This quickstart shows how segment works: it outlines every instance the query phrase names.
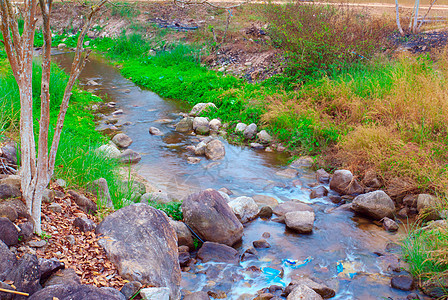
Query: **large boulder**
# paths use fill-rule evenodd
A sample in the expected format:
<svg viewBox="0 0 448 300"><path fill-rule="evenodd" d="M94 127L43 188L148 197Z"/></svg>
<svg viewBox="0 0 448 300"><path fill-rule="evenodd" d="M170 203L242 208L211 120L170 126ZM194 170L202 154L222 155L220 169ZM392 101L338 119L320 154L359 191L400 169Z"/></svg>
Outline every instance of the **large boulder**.
<svg viewBox="0 0 448 300"><path fill-rule="evenodd" d="M212 189L208 189L201 192L189 195L183 202L182 207L184 222L197 234L204 240L224 244L231 246L238 242L242 239L243 231L243 227L241 223L237 218L228 204L218 191Z"/></svg>
<svg viewBox="0 0 448 300"><path fill-rule="evenodd" d="M125 296L118 291L112 288L105 288L107 287L100 288L90 285L65 285L60 284L47 287L32 295L26 299L33 300L43 300L64 299L77 300L96 299L119 300L126 300Z"/></svg>
<svg viewBox="0 0 448 300"><path fill-rule="evenodd" d="M313 229L314 224L315 216L314 212L306 211L292 211L294 212L289 212L285 214L285 222L287 227L296 231L300 233L311 233Z"/></svg>
<svg viewBox="0 0 448 300"><path fill-rule="evenodd" d="M62 269L51 275L43 284L44 287L47 287L55 285L79 285L81 284L81 280L74 269L70 268L65 268L67 269Z"/></svg>
<svg viewBox="0 0 448 300"><path fill-rule="evenodd" d="M16 264L14 268L9 272L5 279L8 280L13 281L16 288L19 291L27 293L31 295L33 294L42 288L40 284L41 272L39 266L37 255L25 254ZM17 297L11 298L5 298L8 299L30 299L25 297Z"/></svg>
<svg viewBox="0 0 448 300"><path fill-rule="evenodd" d="M377 220L381 220L385 217L392 217L395 210L395 206L393 200L382 190L376 191L360 195L355 197L352 203L352 209L356 212L366 215L373 218Z"/></svg>
<svg viewBox="0 0 448 300"><path fill-rule="evenodd" d="M256 202L250 197L241 196L229 202L228 204L232 209L236 216L241 222L241 223L245 223L256 218L259 211L259 208Z"/></svg>
<svg viewBox="0 0 448 300"><path fill-rule="evenodd" d="M21 195L19 188L17 188L14 184L2 183L4 184L0 184L0 199L4 199L20 197Z"/></svg>
<svg viewBox="0 0 448 300"><path fill-rule="evenodd" d="M99 147L96 151L98 153L100 153L107 157L112 158L119 158L119 157L121 153L115 145L116 144L109 145L111 144L106 144L108 145L103 145Z"/></svg>
<svg viewBox="0 0 448 300"><path fill-rule="evenodd" d="M217 132L220 128L222 125L221 121L218 119L212 119L209 123L210 130L211 130L215 132Z"/></svg>
<svg viewBox="0 0 448 300"><path fill-rule="evenodd" d="M281 203L277 206L273 208L273 213L278 216L283 216L287 213L289 212L300 211L305 211L314 212L313 208L309 205L299 201L287 201L282 203Z"/></svg>
<svg viewBox="0 0 448 300"><path fill-rule="evenodd" d="M225 153L225 148L224 144L220 140L216 139L214 140L213 140L208 143L207 144L205 148L205 155L208 159L213 160L218 160L224 158L226 151Z"/></svg>
<svg viewBox="0 0 448 300"><path fill-rule="evenodd" d="M10 175L5 178L1 179L0 180L0 184L6 184L14 186L18 189L22 188L21 187L21 177L18 175Z"/></svg>
<svg viewBox="0 0 448 300"><path fill-rule="evenodd" d="M19 233L15 225L9 219L4 217L0 217L0 240L4 242L6 245L10 246L18 244L19 234Z"/></svg>
<svg viewBox="0 0 448 300"><path fill-rule="evenodd" d="M106 217L96 228L96 233L102 235L99 240L99 244L104 248L108 257L118 268L120 275L124 278L130 280L135 280L145 285L160 287L168 287L170 290L170 295L172 299L180 299L180 284L181 278L180 267L178 261L178 249L176 233L170 224L168 218L165 213L146 204L139 203L127 206Z"/></svg>
<svg viewBox="0 0 448 300"><path fill-rule="evenodd" d="M179 121L177 125L176 126L175 130L178 132L184 133L189 132L193 130L193 118L189 117L186 117Z"/></svg>
<svg viewBox="0 0 448 300"><path fill-rule="evenodd" d="M363 188L362 188L349 170L336 170L333 175L330 182L330 189L334 190L340 194L344 195L359 194L363 192Z"/></svg>
<svg viewBox="0 0 448 300"><path fill-rule="evenodd" d="M125 134L123 133L119 133L112 138L112 142L116 144L118 147L123 148L128 148L132 143L133 142L131 138Z"/></svg>
<svg viewBox="0 0 448 300"><path fill-rule="evenodd" d="M231 247L222 244L210 242L205 242L199 250L198 253L198 258L205 262L212 261L216 262L220 262L232 264L238 264L239 260L239 256L238 251Z"/></svg>
<svg viewBox="0 0 448 300"><path fill-rule="evenodd" d="M193 130L197 131L198 128L203 127L209 127L209 120L207 118L203 117L195 117L193 120Z"/></svg>
<svg viewBox="0 0 448 300"><path fill-rule="evenodd" d="M13 270L17 262L17 259L15 255L11 252L6 244L0 240L0 281L4 281L6 277L7 274L12 270Z"/></svg>
<svg viewBox="0 0 448 300"><path fill-rule="evenodd" d="M191 116L197 116L201 114L202 112L214 109L217 109L216 105L214 103L208 102L210 103L199 103L194 106L191 110L189 114Z"/></svg>

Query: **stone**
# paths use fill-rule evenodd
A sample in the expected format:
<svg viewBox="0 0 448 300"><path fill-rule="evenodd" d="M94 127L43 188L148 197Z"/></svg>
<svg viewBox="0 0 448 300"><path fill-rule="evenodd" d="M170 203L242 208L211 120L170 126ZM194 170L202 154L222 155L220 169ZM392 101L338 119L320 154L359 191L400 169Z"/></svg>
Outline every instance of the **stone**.
<svg viewBox="0 0 448 300"><path fill-rule="evenodd" d="M42 200L45 203L50 203L54 202L55 198L55 193L54 191L49 189L45 189L43 193Z"/></svg>
<svg viewBox="0 0 448 300"><path fill-rule="evenodd" d="M367 170L364 175L362 182L365 186L371 188L375 189L379 189L382 185L381 181L380 180L377 175L377 173L373 170Z"/></svg>
<svg viewBox="0 0 448 300"><path fill-rule="evenodd" d="M3 199L16 198L21 196L21 192L20 191L15 185L11 184L0 184L0 199Z"/></svg>
<svg viewBox="0 0 448 300"><path fill-rule="evenodd" d="M12 270L13 270L17 262L17 259L15 255L10 251L8 247L4 242L0 240L0 281L4 281L6 277L7 274Z"/></svg>
<svg viewBox="0 0 448 300"><path fill-rule="evenodd" d="M160 136L164 135L161 130L155 127L150 127L149 130L149 132L151 135Z"/></svg>
<svg viewBox="0 0 448 300"><path fill-rule="evenodd" d="M253 244L254 248L258 249L269 248L272 246L264 239L259 239L261 240L257 240L253 242Z"/></svg>
<svg viewBox="0 0 448 300"><path fill-rule="evenodd" d="M294 212L289 212L285 214L285 222L287 227L296 231L299 233L311 233L313 229L314 224L315 216L314 212L306 211L292 211Z"/></svg>
<svg viewBox="0 0 448 300"><path fill-rule="evenodd" d="M272 136L268 134L266 130L261 130L257 135L258 140L263 144L268 144L272 142L273 140Z"/></svg>
<svg viewBox="0 0 448 300"><path fill-rule="evenodd" d="M320 169L316 171L316 179L319 183L328 184L330 182L331 176L330 174L323 169Z"/></svg>
<svg viewBox="0 0 448 300"><path fill-rule="evenodd" d="M55 273L60 270L65 269L65 264L57 259L55 258L47 259L43 258L39 258L38 260L39 268L41 273L40 282L44 282L49 278Z"/></svg>
<svg viewBox="0 0 448 300"><path fill-rule="evenodd" d="M305 211L314 212L313 208L310 206L302 202L298 201L288 201L281 203L273 209L273 213L277 215L278 216L283 216L287 213L289 212L300 211Z"/></svg>
<svg viewBox="0 0 448 300"><path fill-rule="evenodd" d="M418 195L410 194L408 195L406 195L403 199L403 204L408 207L413 208L417 208L417 201Z"/></svg>
<svg viewBox="0 0 448 300"><path fill-rule="evenodd" d="M185 224L183 222L179 221L172 220L170 219L169 221L171 226L173 227L176 233L178 242L178 246L187 246L191 251L195 249L194 245L193 238L192 234Z"/></svg>
<svg viewBox="0 0 448 300"><path fill-rule="evenodd" d="M255 202L256 202L259 207L270 206L268 207L274 208L279 205L278 200L272 197L264 195L256 195L252 196L252 197Z"/></svg>
<svg viewBox="0 0 448 300"><path fill-rule="evenodd" d="M96 151L99 153L101 153L107 157L112 158L119 158L119 157L121 153L117 148L114 143L114 145L103 145L99 147Z"/></svg>
<svg viewBox="0 0 448 300"><path fill-rule="evenodd" d="M104 249L108 258L117 266L120 275L125 279L138 281L144 285L168 287L170 291L170 297L174 299L180 298L180 289L181 274L178 259L178 249L176 233L170 224L166 214L146 204L136 203L122 208L105 218L96 228L96 233L101 235L98 242Z"/></svg>
<svg viewBox="0 0 448 300"><path fill-rule="evenodd" d="M175 129L177 132L185 133L190 132L193 130L193 118L189 117L186 117L179 121L176 126Z"/></svg>
<svg viewBox="0 0 448 300"><path fill-rule="evenodd" d="M212 119L209 123L210 130L216 132L222 127L222 124L220 120L216 119Z"/></svg>
<svg viewBox="0 0 448 300"><path fill-rule="evenodd" d="M250 143L250 147L253 149L258 150L264 149L264 145L263 145L259 143Z"/></svg>
<svg viewBox="0 0 448 300"><path fill-rule="evenodd" d="M15 210L16 213L17 211L18 217L27 218L29 217L28 210L24 203L19 199L10 199L0 202L0 207L5 208L5 207L9 207Z"/></svg>
<svg viewBox="0 0 448 300"><path fill-rule="evenodd" d="M208 135L210 132L210 128L208 126L204 126L200 125L202 126L197 127L195 131L197 134L202 135Z"/></svg>
<svg viewBox="0 0 448 300"><path fill-rule="evenodd" d="M170 300L170 290L166 287L153 287L149 288L145 288L140 290L140 295L143 300Z"/></svg>
<svg viewBox="0 0 448 300"><path fill-rule="evenodd" d="M190 256L189 252L179 252L179 263L181 267L187 267L189 264L191 260L191 256Z"/></svg>
<svg viewBox="0 0 448 300"><path fill-rule="evenodd" d="M272 217L273 211L271 207L269 206L263 206L260 210L258 214L258 217L265 219L268 219Z"/></svg>
<svg viewBox="0 0 448 300"><path fill-rule="evenodd" d="M10 175L0 180L0 184L6 184L14 186L18 189L22 188L21 187L21 177L18 175Z"/></svg>
<svg viewBox="0 0 448 300"><path fill-rule="evenodd" d="M60 43L60 45L59 43L57 47L58 49L58 50L62 51L66 49L67 47L65 43Z"/></svg>
<svg viewBox="0 0 448 300"><path fill-rule="evenodd" d="M307 286L302 284L298 284L292 291L289 295L288 294L287 300L323 300L323 298L317 293L314 290Z"/></svg>
<svg viewBox="0 0 448 300"><path fill-rule="evenodd" d="M65 180L61 179L57 179L55 182L56 186L63 188L65 188L67 185ZM106 146L108 145L103 145Z"/></svg>
<svg viewBox="0 0 448 300"><path fill-rule="evenodd" d="M75 203L80 207L80 209L87 213L92 214L96 213L97 209L97 205L92 201L86 197L72 190L69 190L68 193L70 195L74 198Z"/></svg>
<svg viewBox="0 0 448 300"><path fill-rule="evenodd" d="M60 204L56 203L50 203L52 204L48 205L48 209L55 212L60 213L62 212L62 208Z"/></svg>
<svg viewBox="0 0 448 300"><path fill-rule="evenodd" d="M229 195L221 191L218 191L221 195L226 201L228 204L231 200L231 199Z"/></svg>
<svg viewBox="0 0 448 300"><path fill-rule="evenodd" d="M244 253L241 256L241 261L254 260L258 259L258 253L256 249L252 247L246 249Z"/></svg>
<svg viewBox="0 0 448 300"><path fill-rule="evenodd" d="M224 188L221 188L217 191L223 192L230 196L231 195L233 195L233 193L230 189L223 187Z"/></svg>
<svg viewBox="0 0 448 300"><path fill-rule="evenodd" d="M200 291L196 292L186 295L185 296L183 299L184 300L208 300L211 298L208 295L205 291Z"/></svg>
<svg viewBox="0 0 448 300"><path fill-rule="evenodd" d="M9 142L1 148L0 149L1 156L7 159L7 161L8 161L13 164L16 165L18 164L18 160L17 145L15 142Z"/></svg>
<svg viewBox="0 0 448 300"><path fill-rule="evenodd" d="M429 194L419 194L417 198L417 210L421 215L425 217L425 220L429 221L430 220L436 220L440 218L439 214L438 209L440 206L440 204L436 197L433 196Z"/></svg>
<svg viewBox="0 0 448 300"><path fill-rule="evenodd" d="M238 123L235 128L235 132L238 133L243 133L247 127L248 126L244 123Z"/></svg>
<svg viewBox="0 0 448 300"><path fill-rule="evenodd" d="M16 227L8 218L0 217L0 240L6 244L8 246L10 246L18 244L19 240L19 233Z"/></svg>
<svg viewBox="0 0 448 300"><path fill-rule="evenodd" d="M47 244L48 243L44 240L33 240L28 242L28 245L33 248L42 248L46 246Z"/></svg>
<svg viewBox="0 0 448 300"><path fill-rule="evenodd" d="M104 287L100 288L90 285L73 284L67 285L53 285L45 288L32 295L27 299L32 300L41 300L64 299L77 300L96 299L119 300L127 300L124 295L117 290L112 288L108 288Z"/></svg>
<svg viewBox="0 0 448 300"><path fill-rule="evenodd" d="M251 139L255 138L257 131L257 125L254 123L252 123L246 127L243 132L243 135L245 139Z"/></svg>
<svg viewBox="0 0 448 300"><path fill-rule="evenodd" d="M310 199L320 198L324 197L328 195L328 191L325 187L321 186L320 186L315 189L313 189L310 195Z"/></svg>
<svg viewBox="0 0 448 300"><path fill-rule="evenodd" d="M352 209L356 212L366 215L374 219L379 220L383 219L385 217L391 217L395 211L395 206L393 200L382 190L376 191L360 195L354 198L352 205Z"/></svg>
<svg viewBox="0 0 448 300"><path fill-rule="evenodd" d="M184 221L202 240L225 244L231 246L242 240L243 227L226 201L217 190L208 189L201 192L189 195L183 202L182 207Z"/></svg>
<svg viewBox="0 0 448 300"><path fill-rule="evenodd" d="M205 152L207 144L205 141L200 141L202 142L198 143L194 149L194 154L198 156L202 156L205 155Z"/></svg>
<svg viewBox="0 0 448 300"><path fill-rule="evenodd" d="M33 236L33 231L34 227L33 223L28 221L28 222L23 223L19 224L19 228L21 229L19 233L19 238L20 240L25 242L30 240Z"/></svg>
<svg viewBox="0 0 448 300"><path fill-rule="evenodd" d="M126 149L123 153L120 154L119 158L121 163L128 164L133 164L138 163L141 159L141 155L138 153L130 149Z"/></svg>
<svg viewBox="0 0 448 300"><path fill-rule="evenodd" d="M38 259L36 255L29 254L25 254L15 265L5 277L5 280L13 281L15 286L17 290L31 295L41 289L40 280L41 274L39 266ZM18 299L16 296L14 299Z"/></svg>
<svg viewBox="0 0 448 300"><path fill-rule="evenodd" d="M269 293L261 293L261 294L257 296L257 297L253 299L256 300L269 300L274 298L275 296L273 294Z"/></svg>
<svg viewBox="0 0 448 300"><path fill-rule="evenodd" d="M294 169L289 168L287 169L286 169L276 172L275 175L291 179L297 177L298 173L298 171Z"/></svg>
<svg viewBox="0 0 448 300"><path fill-rule="evenodd" d="M243 196L235 199L229 202L228 204L235 214L237 218L242 222L240 223L245 223L256 218L259 212L259 208L258 206L252 198Z"/></svg>
<svg viewBox="0 0 448 300"><path fill-rule="evenodd" d="M208 142L205 149L205 155L207 159L214 160L219 160L223 158L224 158L225 154L226 153L224 143L217 139Z"/></svg>
<svg viewBox="0 0 448 300"><path fill-rule="evenodd" d="M301 277L303 278L296 278L289 284L295 286L300 285L304 285L312 289L313 290L323 298L325 299L334 297L337 294L334 290L323 284L315 281L310 278L306 277Z"/></svg>
<svg viewBox="0 0 448 300"><path fill-rule="evenodd" d="M401 290L408 291L412 290L414 287L414 281L411 275L396 275L391 278L391 287L397 289Z"/></svg>
<svg viewBox="0 0 448 300"><path fill-rule="evenodd" d="M132 281L128 282L122 287L120 291L125 297L125 299L129 299L133 297L142 287L142 285L140 282L136 281Z"/></svg>
<svg viewBox="0 0 448 300"><path fill-rule="evenodd" d="M233 264L238 264L239 258L238 251L229 246L222 244L211 242L205 242L199 250L197 255L199 259L200 259L204 262L209 262L209 261L226 263Z"/></svg>
<svg viewBox="0 0 448 300"><path fill-rule="evenodd" d="M208 102L210 103L199 103L193 106L193 107L189 114L191 116L198 116L202 114L205 111L216 109L217 109L216 105L214 103Z"/></svg>
<svg viewBox="0 0 448 300"><path fill-rule="evenodd" d="M114 207L109 190L107 180L103 178L100 178L88 184L88 189L92 194L96 196L97 200L100 204L102 206L112 208Z"/></svg>
<svg viewBox="0 0 448 300"><path fill-rule="evenodd" d="M3 217L8 219L12 222L13 222L18 218L18 214L12 207L8 206L2 206L0 203L0 217Z"/></svg>
<svg viewBox="0 0 448 300"><path fill-rule="evenodd" d="M199 127L204 126L202 127L209 127L209 120L207 118L203 117L195 117L193 120L193 130L196 131Z"/></svg>
<svg viewBox="0 0 448 300"><path fill-rule="evenodd" d="M362 188L349 170L336 170L333 175L330 182L330 188L338 193L343 195L360 194L363 192L363 188Z"/></svg>
<svg viewBox="0 0 448 300"><path fill-rule="evenodd" d="M382 219L384 229L387 231L394 232L398 230L399 229L399 225L393 220L387 217L386 217Z"/></svg>
<svg viewBox="0 0 448 300"><path fill-rule="evenodd" d="M80 229L80 231L85 232L91 231L96 229L96 225L94 221L90 219L77 217L73 222L73 226Z"/></svg>
<svg viewBox="0 0 448 300"><path fill-rule="evenodd" d="M116 144L118 147L123 148L128 148L132 143L133 142L131 138L125 134L123 133L118 133L120 134L116 134L112 139L112 142Z"/></svg>
<svg viewBox="0 0 448 300"><path fill-rule="evenodd" d="M308 156L302 156L295 160L290 164L290 167L298 169L305 168L310 168L314 163L314 159Z"/></svg>

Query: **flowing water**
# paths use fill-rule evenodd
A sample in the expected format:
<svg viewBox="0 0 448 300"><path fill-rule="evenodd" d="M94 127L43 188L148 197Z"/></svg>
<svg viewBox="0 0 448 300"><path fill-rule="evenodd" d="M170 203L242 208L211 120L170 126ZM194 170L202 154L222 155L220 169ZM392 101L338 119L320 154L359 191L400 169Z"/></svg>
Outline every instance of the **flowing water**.
<svg viewBox="0 0 448 300"><path fill-rule="evenodd" d="M408 293L390 288L390 270L386 269L392 256L386 248L387 243L396 242L405 234L402 227L398 233L389 233L366 219L356 216L351 212L340 210L332 211L336 206L327 197L310 200L308 184L315 182L314 171L305 168L300 170L299 177L301 184L274 174L280 170L285 169L288 158L284 154L253 150L249 148L232 145L224 141L226 149L225 159L213 163L204 158L197 164L189 164L186 159L189 155L185 148L198 143L198 138L193 135L176 133L173 126L181 119L180 113L188 110L181 102L165 99L150 91L139 87L120 75L119 71L100 58L91 58L81 76L81 83L98 95L116 103L115 109L122 109L124 114L117 116L118 124L132 122L120 129L134 141L130 148L142 154L142 160L134 166L138 174L162 191L179 200L193 192L209 188L217 189L225 187L233 191L232 197L240 196L267 195L282 201L295 199L312 204L316 214L315 227L311 235L297 234L286 229L284 224L258 219L245 225L242 245L238 247L240 254L265 232L270 233L269 241L271 248L258 250L259 260L246 261L237 266L213 263L197 264L188 272L183 272L182 289L190 291L202 290L226 293L228 299L253 299L256 291L274 284L284 286L289 284L291 276L306 275L319 279L336 290L336 299L397 299L405 297ZM72 59L71 54L55 55L55 60L63 67L67 67ZM147 130L152 126L159 128L165 136L151 136ZM252 272L245 269L250 266L258 266L261 272ZM276 270L283 268L284 275ZM110 125L101 124L100 129Z"/></svg>

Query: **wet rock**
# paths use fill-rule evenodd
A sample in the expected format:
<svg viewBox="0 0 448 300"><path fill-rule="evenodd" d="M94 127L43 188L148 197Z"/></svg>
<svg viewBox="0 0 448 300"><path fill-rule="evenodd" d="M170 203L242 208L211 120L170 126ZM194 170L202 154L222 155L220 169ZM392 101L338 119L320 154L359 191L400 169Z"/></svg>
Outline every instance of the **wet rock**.
<svg viewBox="0 0 448 300"><path fill-rule="evenodd" d="M193 129L193 118L189 117L185 117L187 118L183 118L176 126L175 130L178 132L184 133L191 132Z"/></svg>
<svg viewBox="0 0 448 300"><path fill-rule="evenodd" d="M440 206L439 202L436 197L433 196L428 194L419 194L417 198L417 210L421 215L425 217L425 220L435 220L440 219L438 209Z"/></svg>
<svg viewBox="0 0 448 300"><path fill-rule="evenodd" d="M216 139L207 143L205 150L205 155L207 159L214 160L218 160L224 158L226 152L225 151L225 146L220 140Z"/></svg>
<svg viewBox="0 0 448 300"><path fill-rule="evenodd" d="M244 253L241 256L241 261L254 260L258 259L258 253L256 249L252 247L246 249Z"/></svg>
<svg viewBox="0 0 448 300"><path fill-rule="evenodd" d="M289 295L288 294L287 300L315 300L322 300L323 298L311 288L305 285L297 285L292 291Z"/></svg>
<svg viewBox="0 0 448 300"><path fill-rule="evenodd" d="M344 195L359 194L363 192L363 188L362 188L349 170L338 170L334 172L334 173L330 182L330 189L334 190L340 194Z"/></svg>
<svg viewBox="0 0 448 300"><path fill-rule="evenodd" d="M231 199L229 195L221 191L218 191L221 195L226 201L228 204L231 200Z"/></svg>
<svg viewBox="0 0 448 300"><path fill-rule="evenodd" d="M314 162L313 158L312 158L308 156L303 156L293 161L290 165L290 167L295 168L299 168L297 169L304 168L308 168L312 166Z"/></svg>
<svg viewBox="0 0 448 300"><path fill-rule="evenodd" d="M56 203L50 203L52 204L48 205L48 209L55 212L60 213L62 212L62 206L60 204Z"/></svg>
<svg viewBox="0 0 448 300"><path fill-rule="evenodd" d="M208 102L210 103L199 103L195 105L194 106L190 112L189 115L192 116L197 116L202 114L203 112L211 110L217 109L216 105L214 103Z"/></svg>
<svg viewBox="0 0 448 300"><path fill-rule="evenodd" d="M81 281L79 277L76 273L74 269L68 268L66 269L62 269L51 275L49 279L44 282L43 287L47 287L55 285L80 285Z"/></svg>
<svg viewBox="0 0 448 300"><path fill-rule="evenodd" d="M321 186L319 186L319 187L313 190L312 191L310 195L310 199L320 198L324 197L328 195L328 191L325 187Z"/></svg>
<svg viewBox="0 0 448 300"><path fill-rule="evenodd" d="M391 284L392 288L408 291L412 290L414 287L414 281L411 275L394 275L391 280Z"/></svg>
<svg viewBox="0 0 448 300"><path fill-rule="evenodd" d="M268 206L272 208L273 208L279 205L278 200L272 197L264 195L254 195L256 196L252 196L253 200L256 202L259 207Z"/></svg>
<svg viewBox="0 0 448 300"><path fill-rule="evenodd" d="M70 195L74 198L75 203L80 207L80 209L87 213L92 214L94 214L97 210L97 205L92 201L86 197L72 190L69 190L68 193Z"/></svg>
<svg viewBox="0 0 448 300"><path fill-rule="evenodd" d="M210 130L215 131L213 132L217 132L219 130L222 125L221 121L217 119L212 119L209 123Z"/></svg>
<svg viewBox="0 0 448 300"><path fill-rule="evenodd" d="M8 219L3 217L0 217L0 240L4 242L7 246L10 246L18 244L19 234L18 230L17 229L13 223Z"/></svg>
<svg viewBox="0 0 448 300"><path fill-rule="evenodd" d="M248 126L244 123L238 123L235 128L235 132L238 133L243 133L244 131L247 127Z"/></svg>
<svg viewBox="0 0 448 300"><path fill-rule="evenodd" d="M110 194L108 186L107 180L103 178L100 178L88 184L88 189L92 194L96 196L100 204L107 207L114 208L113 203Z"/></svg>
<svg viewBox="0 0 448 300"><path fill-rule="evenodd" d="M268 134L266 130L261 130L257 135L257 136L259 140L262 144L267 144L271 143L273 139L271 135Z"/></svg>
<svg viewBox="0 0 448 300"><path fill-rule="evenodd" d="M233 195L233 192L227 188L223 187L224 188L220 188L218 191L226 193L228 195Z"/></svg>
<svg viewBox="0 0 448 300"><path fill-rule="evenodd" d="M292 212L289 212L285 214L285 222L287 227L296 231L300 233L311 233L313 229L315 216L314 212L306 211L296 211Z"/></svg>
<svg viewBox="0 0 448 300"><path fill-rule="evenodd" d="M163 134L161 130L155 127L150 127L149 129L149 133L152 135L158 136L162 136Z"/></svg>
<svg viewBox="0 0 448 300"><path fill-rule="evenodd" d="M47 244L48 243L44 240L32 240L34 241L29 241L28 244L30 247L35 248L42 248L46 246Z"/></svg>
<svg viewBox="0 0 448 300"><path fill-rule="evenodd" d="M190 250L194 250L194 246L193 237L190 231L187 227L183 222L179 221L170 220L169 222L175 231L177 236L178 244L178 246L183 246L183 245L187 246Z"/></svg>
<svg viewBox="0 0 448 300"><path fill-rule="evenodd" d="M224 198L220 194L217 190L208 189L201 192L189 195L183 202L182 206L182 210L184 218L184 222L197 234L204 240L225 244L231 246L241 240L243 232L243 227Z"/></svg>
<svg viewBox="0 0 448 300"><path fill-rule="evenodd" d="M273 209L274 214L278 216L284 216L285 214L289 212L300 211L305 211L314 212L313 208L310 206L302 202L298 201L287 201L282 203L281 203Z"/></svg>
<svg viewBox="0 0 448 300"><path fill-rule="evenodd" d="M331 177L332 176L323 169L320 169L316 171L316 177L317 181L321 183L328 184L330 181Z"/></svg>
<svg viewBox="0 0 448 300"><path fill-rule="evenodd" d="M179 263L181 267L187 267L191 259L189 252L180 252L179 255Z"/></svg>
<svg viewBox="0 0 448 300"><path fill-rule="evenodd" d="M197 144L193 151L195 155L200 156L201 156L205 155L205 151L207 144L205 141L201 141L201 142Z"/></svg>
<svg viewBox="0 0 448 300"><path fill-rule="evenodd" d="M253 246L258 249L270 248L271 246L265 239L261 239L253 242Z"/></svg>
<svg viewBox="0 0 448 300"><path fill-rule="evenodd" d="M193 130L196 131L200 127L204 127L209 128L209 120L207 118L203 117L195 117L193 120Z"/></svg>
<svg viewBox="0 0 448 300"><path fill-rule="evenodd" d="M121 154L120 150L117 149L115 145L101 145L97 150L98 153L101 153L107 157L112 158L119 158L120 154Z"/></svg>
<svg viewBox="0 0 448 300"><path fill-rule="evenodd" d="M73 223L74 227L75 227L79 228L82 232L86 232L91 231L96 229L96 225L94 221L92 219L76 217Z"/></svg>
<svg viewBox="0 0 448 300"><path fill-rule="evenodd" d="M12 222L13 222L18 218L18 214L12 207L8 206L2 206L0 203L0 217L3 217L8 219Z"/></svg>
<svg viewBox="0 0 448 300"><path fill-rule="evenodd" d="M210 298L206 292L202 291L197 291L199 292L195 292L184 296L183 300L209 300Z"/></svg>
<svg viewBox="0 0 448 300"><path fill-rule="evenodd" d="M123 153L120 154L120 162L126 164L131 164L138 163L141 159L141 155L138 153L130 149L126 149Z"/></svg>
<svg viewBox="0 0 448 300"><path fill-rule="evenodd" d="M252 123L246 127L243 132L243 135L245 139L252 139L256 136L257 130L257 125L254 123Z"/></svg>
<svg viewBox="0 0 448 300"><path fill-rule="evenodd" d="M245 223L256 218L258 213L259 213L259 209L258 206L252 198L243 196L235 199L229 202L228 204L235 214L237 218L242 222L240 223Z"/></svg>
<svg viewBox="0 0 448 300"><path fill-rule="evenodd" d="M298 278L293 280L290 285L295 286L300 285L304 285L312 289L313 290L323 298L325 299L334 297L336 293L334 290L323 284L315 281L310 278L306 277L301 277L303 278Z"/></svg>
<svg viewBox="0 0 448 300"><path fill-rule="evenodd" d="M272 217L273 211L271 207L267 206L263 206L260 210L258 214L258 217L266 219L268 219Z"/></svg>
<svg viewBox="0 0 448 300"><path fill-rule="evenodd" d="M258 150L264 149L264 145L263 145L259 143L250 143L250 147L253 149Z"/></svg>
<svg viewBox="0 0 448 300"><path fill-rule="evenodd" d="M77 285L54 285L45 288L34 294L28 299L33 300L42 300L63 299L77 300L96 299L121 300L127 300L124 295L119 292L119 291L112 288L105 288L107 287L100 288L90 285L83 285L79 284Z"/></svg>
<svg viewBox="0 0 448 300"><path fill-rule="evenodd" d="M362 183L367 187L377 189L381 187L382 185L381 181L379 179L376 172L372 170L367 170L363 178Z"/></svg>
<svg viewBox="0 0 448 300"><path fill-rule="evenodd" d="M204 262L208 262L210 261L227 263L232 264L238 264L239 258L238 251L226 245L212 242L205 242L198 252L198 258Z"/></svg>
<svg viewBox="0 0 448 300"><path fill-rule="evenodd" d="M386 217L382 219L384 229L387 231L394 232L398 230L399 229L399 225L393 220L387 217Z"/></svg>
<svg viewBox="0 0 448 300"><path fill-rule="evenodd" d="M257 297L253 299L256 300L269 300L275 297L273 294L269 293L261 293L261 294L257 296Z"/></svg>
<svg viewBox="0 0 448 300"><path fill-rule="evenodd" d="M298 173L298 171L294 169L288 168L289 169L282 170L275 173L278 177L279 176L291 179L297 177Z"/></svg>
<svg viewBox="0 0 448 300"><path fill-rule="evenodd" d="M13 270L15 265L16 265L17 259L15 255L10 251L8 247L4 242L0 240L0 281L4 281L6 277L7 274L12 270Z"/></svg>
<svg viewBox="0 0 448 300"><path fill-rule="evenodd" d="M332 203L337 204L344 204L345 202L344 198L343 200L342 197L333 195L329 196L329 197Z"/></svg>
<svg viewBox="0 0 448 300"><path fill-rule="evenodd" d="M132 281L128 282L122 287L120 291L125 297L125 299L129 299L133 297L142 287L142 285L140 282L136 281Z"/></svg>
<svg viewBox="0 0 448 300"><path fill-rule="evenodd" d="M385 217L391 217L395 210L394 202L392 200L383 190L376 191L357 196L352 203L352 209L356 212L366 215L373 218L373 219L380 220Z"/></svg>
<svg viewBox="0 0 448 300"><path fill-rule="evenodd" d="M21 192L20 191L15 185L11 184L0 184L0 199L6 199L19 197L21 196Z"/></svg>
<svg viewBox="0 0 448 300"><path fill-rule="evenodd" d="M60 270L65 269L65 264L57 259L53 258L49 259L39 258L38 261L39 267L41 274L40 281L41 285L43 283L50 277L55 273Z"/></svg>
<svg viewBox="0 0 448 300"><path fill-rule="evenodd" d="M118 268L120 275L126 279L131 280L135 280L147 285L168 287L170 290L170 296L175 299L180 298L180 291L179 289L181 277L180 269L178 260L177 237L175 232L170 223L166 214L146 204L139 203L124 207L105 218L96 228L96 233L102 235L98 242L105 250L108 257Z"/></svg>
<svg viewBox="0 0 448 300"><path fill-rule="evenodd" d="M125 134L123 133L118 133L120 134L116 134L112 139L112 142L116 144L118 147L123 148L128 148L132 143L133 142L131 138Z"/></svg>

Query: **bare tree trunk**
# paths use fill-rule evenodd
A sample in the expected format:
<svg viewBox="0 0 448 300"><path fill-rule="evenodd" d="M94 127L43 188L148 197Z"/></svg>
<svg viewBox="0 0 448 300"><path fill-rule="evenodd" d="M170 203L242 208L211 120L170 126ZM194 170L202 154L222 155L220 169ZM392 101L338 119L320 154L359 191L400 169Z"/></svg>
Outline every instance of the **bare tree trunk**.
<svg viewBox="0 0 448 300"><path fill-rule="evenodd" d="M398 0L395 0L396 8L396 20L397 26L401 36L404 36L404 33L400 23L399 8Z"/></svg>

